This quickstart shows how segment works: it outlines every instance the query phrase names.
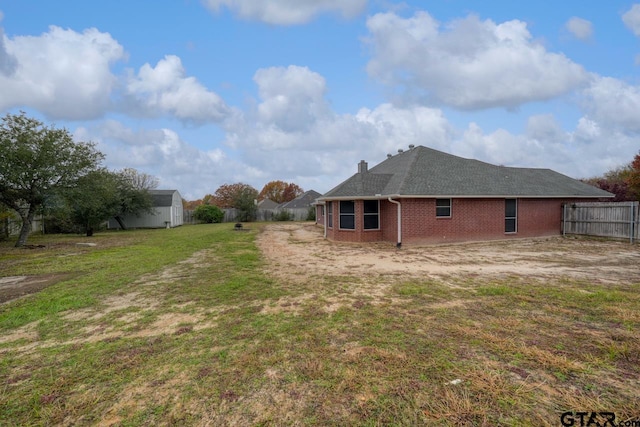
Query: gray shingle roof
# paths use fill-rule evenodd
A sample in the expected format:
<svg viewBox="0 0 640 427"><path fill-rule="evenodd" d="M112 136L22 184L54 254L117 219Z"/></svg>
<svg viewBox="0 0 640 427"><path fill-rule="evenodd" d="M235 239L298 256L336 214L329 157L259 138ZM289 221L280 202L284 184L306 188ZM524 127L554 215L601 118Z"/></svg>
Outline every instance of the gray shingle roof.
<svg viewBox="0 0 640 427"><path fill-rule="evenodd" d="M172 206L172 200L173 194L178 190L159 190L153 189L155 190L149 190L149 193L152 199L153 205L155 207L163 207Z"/></svg>
<svg viewBox="0 0 640 427"><path fill-rule="evenodd" d="M322 195L314 190L309 190L304 193L293 200L282 204L278 206L280 208L295 209L307 208L318 198Z"/></svg>
<svg viewBox="0 0 640 427"><path fill-rule="evenodd" d="M258 208L261 209L274 209L278 207L278 203L275 202L270 199L266 198L259 202L258 203Z"/></svg>
<svg viewBox="0 0 640 427"><path fill-rule="evenodd" d="M603 198L612 197L612 194L549 169L517 168L492 165L481 161L459 157L421 146L417 146L387 159L366 172L357 173L325 194L322 199L353 197L405 196L464 197L562 197Z"/></svg>

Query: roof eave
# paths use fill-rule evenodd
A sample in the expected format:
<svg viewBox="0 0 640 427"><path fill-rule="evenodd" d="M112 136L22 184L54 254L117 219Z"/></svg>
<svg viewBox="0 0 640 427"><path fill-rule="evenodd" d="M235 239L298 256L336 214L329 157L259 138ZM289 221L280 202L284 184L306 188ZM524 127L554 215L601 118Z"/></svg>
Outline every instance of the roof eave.
<svg viewBox="0 0 640 427"><path fill-rule="evenodd" d="M551 199L582 198L589 199L612 198L616 195L578 195L574 194L560 195L479 195L449 195L445 194L431 195L415 195L393 194L384 194L386 195L362 196L346 196L324 197L317 199L319 203L323 203L327 201L352 200L385 200L389 198L395 199L399 198L428 199L440 198L447 199L445 198L474 199L485 199L489 198L500 199L506 198L537 199Z"/></svg>

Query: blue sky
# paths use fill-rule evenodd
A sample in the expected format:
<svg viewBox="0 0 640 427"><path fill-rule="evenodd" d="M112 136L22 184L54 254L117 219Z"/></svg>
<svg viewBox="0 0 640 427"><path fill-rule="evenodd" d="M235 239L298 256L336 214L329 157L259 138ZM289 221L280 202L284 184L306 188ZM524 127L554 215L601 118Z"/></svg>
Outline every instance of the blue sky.
<svg viewBox="0 0 640 427"><path fill-rule="evenodd" d="M577 1L549 2L478 1L270 0L78 1L0 0L0 113L15 113L22 110L50 124L67 127L78 141L93 141L106 156L105 164L112 169L131 167L158 177L162 188L177 188L187 200L200 198L226 183L245 182L260 190L268 181L280 179L324 193L356 172L358 160L367 160L371 167L409 144L422 145L464 157L510 166L550 168L576 178L595 176L630 162L640 149L640 4L626 1L593 2Z"/></svg>

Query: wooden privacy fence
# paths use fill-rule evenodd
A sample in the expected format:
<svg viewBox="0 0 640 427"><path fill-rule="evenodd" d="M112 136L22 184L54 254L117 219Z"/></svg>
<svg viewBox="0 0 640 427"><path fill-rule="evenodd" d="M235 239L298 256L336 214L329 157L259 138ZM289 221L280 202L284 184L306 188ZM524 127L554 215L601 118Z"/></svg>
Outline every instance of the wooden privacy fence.
<svg viewBox="0 0 640 427"><path fill-rule="evenodd" d="M183 209L183 224L196 224L199 222L194 217L194 209ZM232 209L222 209L223 213L224 213L224 217L222 222L235 222L237 214L237 209L230 208Z"/></svg>
<svg viewBox="0 0 640 427"><path fill-rule="evenodd" d="M563 216L562 225L563 235L573 234L620 238L629 239L631 243L639 238L640 230L639 221L638 202L594 202L590 203L573 203L563 205Z"/></svg>

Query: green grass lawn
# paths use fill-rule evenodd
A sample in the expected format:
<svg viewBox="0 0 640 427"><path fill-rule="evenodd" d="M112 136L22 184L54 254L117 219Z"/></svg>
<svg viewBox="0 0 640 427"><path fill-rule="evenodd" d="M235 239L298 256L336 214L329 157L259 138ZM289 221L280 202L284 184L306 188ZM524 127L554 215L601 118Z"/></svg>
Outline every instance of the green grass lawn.
<svg viewBox="0 0 640 427"><path fill-rule="evenodd" d="M501 278L449 277L446 284L436 279L397 280L382 297L359 295L331 312L325 306L349 291L342 285L346 280L355 286L364 278L312 275L296 284L271 278L254 240L263 224L252 224L249 231L235 232L232 224L211 224L171 229L102 233L90 238L71 236L31 236L30 243L46 246L39 249L14 249L10 242L0 243L0 277L61 274L58 281L39 292L0 305L0 425L474 425L560 425L560 414L566 411L615 412L617 421L640 420L640 283L596 283L559 276L542 279L516 275ZM97 244L93 247L76 245L87 241Z"/></svg>

